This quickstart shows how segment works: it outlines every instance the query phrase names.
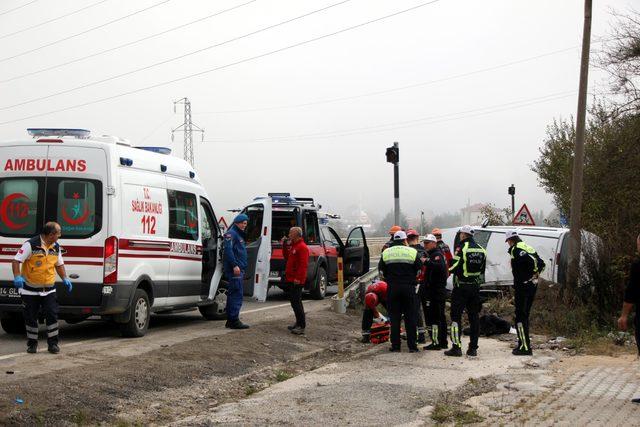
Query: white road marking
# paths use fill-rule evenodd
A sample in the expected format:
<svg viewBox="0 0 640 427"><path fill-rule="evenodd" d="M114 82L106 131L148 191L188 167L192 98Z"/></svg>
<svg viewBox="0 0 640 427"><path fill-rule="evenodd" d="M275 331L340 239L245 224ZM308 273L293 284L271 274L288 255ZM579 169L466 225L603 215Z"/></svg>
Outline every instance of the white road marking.
<svg viewBox="0 0 640 427"><path fill-rule="evenodd" d="M112 337L106 337L104 338L99 338L91 340L84 340L61 345L61 349L67 348L75 346L82 344L91 344L111 340L115 339ZM244 311L241 311L241 314L246 314L269 310L285 307L291 305L287 303L288 304L282 304ZM19 352L21 353L16 353L0 356L0 360L4 360L9 359L20 356L24 356L26 352Z"/></svg>

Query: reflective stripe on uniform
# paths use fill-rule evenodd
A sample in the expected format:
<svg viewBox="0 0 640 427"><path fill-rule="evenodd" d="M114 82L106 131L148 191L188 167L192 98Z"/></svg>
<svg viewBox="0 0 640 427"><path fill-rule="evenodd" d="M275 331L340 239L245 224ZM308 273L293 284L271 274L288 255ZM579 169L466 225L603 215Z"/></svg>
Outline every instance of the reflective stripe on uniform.
<svg viewBox="0 0 640 427"><path fill-rule="evenodd" d="M521 350L528 351L529 349L528 345L527 344L525 335L523 325L520 321L518 324L517 322L517 330L519 338L521 343L519 349Z"/></svg>
<svg viewBox="0 0 640 427"><path fill-rule="evenodd" d="M452 322L451 327L451 337L452 341L455 346L461 347L461 342L459 332L459 327L457 323L458 322Z"/></svg>
<svg viewBox="0 0 640 427"><path fill-rule="evenodd" d="M56 322L50 325L47 325L47 330L50 330L57 329L59 326L58 322Z"/></svg>
<svg viewBox="0 0 640 427"><path fill-rule="evenodd" d="M398 245L397 246L393 246L385 250L382 254L382 258L385 264L401 263L412 264L414 263L417 257L417 250L408 246Z"/></svg>
<svg viewBox="0 0 640 427"><path fill-rule="evenodd" d="M463 259L463 277L476 277L481 275L481 272L476 272L472 273L467 270L468 263L468 259L467 255L470 253L481 253L486 254L486 252L482 247L476 248L469 248L469 242L465 242L465 243L462 249Z"/></svg>
<svg viewBox="0 0 640 427"><path fill-rule="evenodd" d="M432 340L435 345L439 345L438 338L438 326L437 324L433 324L431 329L432 335Z"/></svg>

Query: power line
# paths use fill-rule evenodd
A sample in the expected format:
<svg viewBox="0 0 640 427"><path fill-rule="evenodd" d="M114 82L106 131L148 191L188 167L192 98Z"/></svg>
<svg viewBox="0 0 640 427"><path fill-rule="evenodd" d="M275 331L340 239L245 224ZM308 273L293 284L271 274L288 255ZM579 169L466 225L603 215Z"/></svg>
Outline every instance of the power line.
<svg viewBox="0 0 640 427"><path fill-rule="evenodd" d="M160 2L145 8L107 22L103 24L90 28L79 33L74 34L51 42L40 46L8 57L0 58L0 62L5 62L43 49L57 44L77 37L107 26L126 19L154 8L167 3L172 0L164 0Z"/></svg>
<svg viewBox="0 0 640 427"><path fill-rule="evenodd" d="M497 65L442 78L381 90L354 95L307 102L303 103L266 107L242 109L214 111L195 113L199 115L218 114L245 113L297 108L340 102L350 100L376 96L415 88L458 79L501 69L562 53L577 49L579 45L574 46L545 53L517 60L511 61Z"/></svg>
<svg viewBox="0 0 640 427"><path fill-rule="evenodd" d="M335 131L320 132L304 134L246 140L232 140L220 138L218 139L206 140L203 142L250 143L285 142L307 139L323 139L371 133L383 132L428 124L432 124L465 118L480 116L497 112L506 111L566 98L575 95L577 91L573 90L572 91L558 92L540 97L536 97L489 106L440 115L423 117L414 119L383 124Z"/></svg>
<svg viewBox="0 0 640 427"><path fill-rule="evenodd" d="M2 16L10 13L23 8L40 0L33 0L29 2L22 5L6 11L0 13L0 16Z"/></svg>
<svg viewBox="0 0 640 427"><path fill-rule="evenodd" d="M76 10L60 16L39 23L10 33L5 34L0 36L0 39L2 39L25 32L26 31L51 23L70 16L83 11L94 7L100 4L104 3L109 0L102 0L95 3Z"/></svg>
<svg viewBox="0 0 640 427"><path fill-rule="evenodd" d="M0 83L5 83L17 80L66 66L71 64L76 63L107 53L111 52L163 35L212 18L252 3L258 0L251 0L247 2L230 8L222 10L198 19L169 29L161 32L157 33L123 44L88 55L84 56L65 62L50 66L34 71L3 80L0 80Z"/></svg>
<svg viewBox="0 0 640 427"><path fill-rule="evenodd" d="M262 32L302 19L314 14L325 11L331 8L350 2L352 0L344 0L330 5L269 26L262 28L258 30L199 49L188 53L139 68L103 79L47 95L35 98L12 105L0 107L1 111L29 104L89 87L104 83L142 71L182 59L186 57L200 53L238 40L243 39Z"/></svg>
<svg viewBox="0 0 640 427"><path fill-rule="evenodd" d="M371 24L415 10L422 7L436 3L441 0L432 0L413 7L345 28L300 42L240 60L220 66L174 79L114 95L82 103L59 109L2 122L0 122L0 126L24 120L35 118L79 108L90 105L103 102L110 100L164 86L181 81L208 74L220 70L265 57L324 39Z"/></svg>

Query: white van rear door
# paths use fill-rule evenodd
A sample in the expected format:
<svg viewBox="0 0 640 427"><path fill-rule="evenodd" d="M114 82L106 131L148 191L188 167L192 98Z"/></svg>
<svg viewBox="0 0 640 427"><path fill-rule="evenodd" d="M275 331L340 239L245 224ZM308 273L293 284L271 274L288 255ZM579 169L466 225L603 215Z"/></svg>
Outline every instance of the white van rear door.
<svg viewBox="0 0 640 427"><path fill-rule="evenodd" d="M246 239L248 259L248 265L244 282L244 291L245 295L252 295L253 298L259 301L264 302L267 296L269 275L270 271L271 249L271 245L272 205L271 198L263 198L254 200L241 211L249 217L249 222L246 231Z"/></svg>

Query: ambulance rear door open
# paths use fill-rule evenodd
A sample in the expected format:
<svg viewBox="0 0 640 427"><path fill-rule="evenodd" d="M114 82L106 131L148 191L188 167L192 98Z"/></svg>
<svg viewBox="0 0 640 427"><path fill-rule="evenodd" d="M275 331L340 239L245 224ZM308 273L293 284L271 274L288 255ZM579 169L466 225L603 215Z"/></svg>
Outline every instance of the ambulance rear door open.
<svg viewBox="0 0 640 427"><path fill-rule="evenodd" d="M244 295L252 295L254 299L264 302L267 296L270 268L271 252L271 248L272 203L271 198L262 198L254 200L241 211L249 217L248 225L246 229L246 239L248 259L248 265L244 280Z"/></svg>

